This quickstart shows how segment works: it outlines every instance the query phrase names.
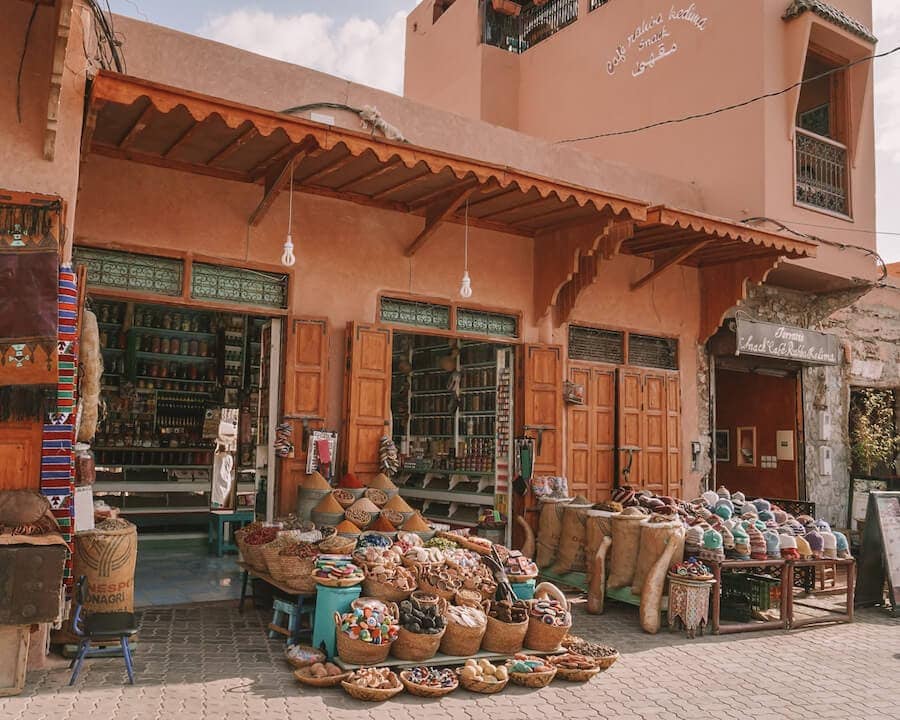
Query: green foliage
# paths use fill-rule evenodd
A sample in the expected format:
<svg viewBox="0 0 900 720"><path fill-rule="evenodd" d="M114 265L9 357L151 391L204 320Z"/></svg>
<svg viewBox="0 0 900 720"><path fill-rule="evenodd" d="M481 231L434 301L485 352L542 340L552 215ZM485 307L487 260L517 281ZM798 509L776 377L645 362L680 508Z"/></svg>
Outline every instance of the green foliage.
<svg viewBox="0 0 900 720"><path fill-rule="evenodd" d="M893 465L900 447L900 440L894 420L894 393L890 390L880 390L872 388L855 389L851 397L850 420L851 451L854 470L859 473L870 475L881 470L893 474Z"/></svg>

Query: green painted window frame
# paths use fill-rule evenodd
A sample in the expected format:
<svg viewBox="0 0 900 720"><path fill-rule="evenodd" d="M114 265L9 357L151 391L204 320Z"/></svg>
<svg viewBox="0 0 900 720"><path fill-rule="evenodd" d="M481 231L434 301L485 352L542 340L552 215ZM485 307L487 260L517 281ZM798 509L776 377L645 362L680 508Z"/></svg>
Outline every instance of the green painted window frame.
<svg viewBox="0 0 900 720"><path fill-rule="evenodd" d="M286 274L274 273L194 261L192 265L190 295L192 299L210 301L240 306L248 305L286 310L288 305L288 278Z"/></svg>
<svg viewBox="0 0 900 720"><path fill-rule="evenodd" d="M167 297L181 297L183 290L185 267L185 260L135 253L77 246L73 250L73 263L87 266L87 285L96 288L155 294Z"/></svg>

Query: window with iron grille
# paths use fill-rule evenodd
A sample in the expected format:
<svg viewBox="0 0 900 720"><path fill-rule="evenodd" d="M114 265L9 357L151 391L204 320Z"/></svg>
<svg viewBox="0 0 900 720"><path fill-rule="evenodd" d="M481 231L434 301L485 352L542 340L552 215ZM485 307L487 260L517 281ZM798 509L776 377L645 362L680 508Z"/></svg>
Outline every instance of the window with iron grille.
<svg viewBox="0 0 900 720"><path fill-rule="evenodd" d="M569 325L568 352L569 359L620 365L624 363L624 332L587 327Z"/></svg>
<svg viewBox="0 0 900 720"><path fill-rule="evenodd" d="M450 330L450 307L446 305L389 297L382 297L380 305L380 318L382 322L418 327L446 330Z"/></svg>
<svg viewBox="0 0 900 720"><path fill-rule="evenodd" d="M611 0L590 0L589 11L592 11L598 8L607 4Z"/></svg>
<svg viewBox="0 0 900 720"><path fill-rule="evenodd" d="M240 304L246 304L284 309L287 307L287 276L283 274L270 273L238 268L200 263L193 263L191 282L191 294L193 298Z"/></svg>
<svg viewBox="0 0 900 720"><path fill-rule="evenodd" d="M126 252L80 247L74 249L74 264L87 266L87 283L90 287L143 292L167 296L181 296L184 271L184 264L182 260Z"/></svg>
<svg viewBox="0 0 900 720"><path fill-rule="evenodd" d="M518 318L513 315L457 307L457 331L462 332L502 337L514 338L518 337Z"/></svg>
<svg viewBox="0 0 900 720"><path fill-rule="evenodd" d="M678 344L676 339L658 337L635 334L629 334L628 349L628 359L629 365L669 370L678 370Z"/></svg>

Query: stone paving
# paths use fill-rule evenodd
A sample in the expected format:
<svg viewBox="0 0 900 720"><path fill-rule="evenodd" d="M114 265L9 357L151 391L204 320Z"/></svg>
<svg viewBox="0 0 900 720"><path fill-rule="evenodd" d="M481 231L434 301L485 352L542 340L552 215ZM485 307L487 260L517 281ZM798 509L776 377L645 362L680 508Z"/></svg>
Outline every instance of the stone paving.
<svg viewBox="0 0 900 720"><path fill-rule="evenodd" d="M541 718L615 718L619 720L755 720L836 718L842 720L897 720L900 716L900 622L877 610L860 611L853 625L834 625L798 630L688 639L665 629L653 637L640 632L635 609L612 603L604 615L593 618L576 607L576 634L618 647L623 655L613 668L586 685L557 682L540 691L511 686L494 696L473 695L461 690L436 702L404 694L380 706L353 701L339 689L317 690L297 685L281 655L281 645L264 637L265 616L251 610L242 615L230 604L145 609L136 661L137 685L126 685L122 659L89 659L76 687L67 688L69 673L64 667L30 673L24 695L0 699L0 718L7 720L82 720L100 718L120 720L165 720L178 717L193 720L243 720L267 718L334 720L435 720L442 718L465 720L537 720Z"/></svg>

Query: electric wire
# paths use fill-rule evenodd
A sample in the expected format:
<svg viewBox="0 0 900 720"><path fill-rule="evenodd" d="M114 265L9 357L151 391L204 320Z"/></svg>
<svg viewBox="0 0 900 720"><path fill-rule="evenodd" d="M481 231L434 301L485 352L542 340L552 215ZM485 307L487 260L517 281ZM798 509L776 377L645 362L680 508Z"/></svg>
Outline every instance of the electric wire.
<svg viewBox="0 0 900 720"><path fill-rule="evenodd" d="M40 2L40 0L34 0L31 12L26 26L25 35L17 72L16 87L16 109L18 122L20 125L22 121L21 110L21 104L22 74L31 32Z"/></svg>
<svg viewBox="0 0 900 720"><path fill-rule="evenodd" d="M555 141L555 145L620 136L632 135L652 129L665 126L685 123L694 120L706 118L745 107L764 100L780 96L806 84L825 78L863 63L886 57L900 51L900 45L889 50L864 57L799 81L783 89L767 93L733 104L708 111L655 122L631 129L607 132Z"/></svg>

